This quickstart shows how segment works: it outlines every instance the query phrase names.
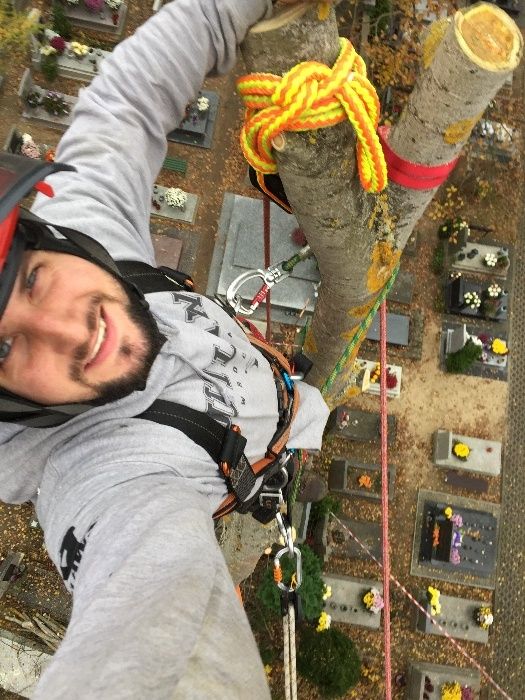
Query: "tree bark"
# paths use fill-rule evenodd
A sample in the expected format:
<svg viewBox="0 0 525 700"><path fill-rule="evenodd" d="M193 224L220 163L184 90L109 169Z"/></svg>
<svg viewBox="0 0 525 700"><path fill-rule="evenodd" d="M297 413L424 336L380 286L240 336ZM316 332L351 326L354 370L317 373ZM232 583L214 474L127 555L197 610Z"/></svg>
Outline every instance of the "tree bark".
<svg viewBox="0 0 525 700"><path fill-rule="evenodd" d="M413 190L392 183L380 196L365 193L358 180L355 153L355 139L351 125L345 122L332 127L304 133L287 132L274 142L276 161L289 201L320 266L321 286L315 312L305 340L304 350L315 363L308 380L320 387L330 374L356 330L388 280L415 225L437 190ZM522 50L522 38L516 25L503 11L493 5L482 4L457 13L450 21L437 23L429 33L424 46L424 67L401 118L389 135L389 145L403 159L426 165L437 165L449 162L457 156L481 114L519 62ZM252 27L241 48L248 71L282 74L301 61L317 60L332 66L340 48L334 11L325 19L317 6L302 5ZM331 406L340 404L359 391L352 365L360 346L358 342L345 368L325 397Z"/></svg>

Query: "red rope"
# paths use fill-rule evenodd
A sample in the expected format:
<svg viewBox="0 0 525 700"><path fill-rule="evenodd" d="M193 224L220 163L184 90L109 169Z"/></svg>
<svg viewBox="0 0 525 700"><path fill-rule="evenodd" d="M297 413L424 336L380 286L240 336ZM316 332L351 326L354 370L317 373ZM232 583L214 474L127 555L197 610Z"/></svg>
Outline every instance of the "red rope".
<svg viewBox="0 0 525 700"><path fill-rule="evenodd" d="M263 222L264 244L264 267L267 268L270 266L270 201L269 197L265 195L263 199ZM268 290L265 301L266 307L266 322L267 326L266 331L266 341L271 344L271 307L270 290Z"/></svg>
<svg viewBox="0 0 525 700"><path fill-rule="evenodd" d="M382 484L381 496L382 516L382 550L383 572L383 597L384 601L383 618L384 646L385 690L385 700L391 700L392 694L391 675L390 616L390 575L389 538L388 478L388 454L387 439L388 435L387 408L387 330L386 299L380 305L380 418L381 440L381 462Z"/></svg>

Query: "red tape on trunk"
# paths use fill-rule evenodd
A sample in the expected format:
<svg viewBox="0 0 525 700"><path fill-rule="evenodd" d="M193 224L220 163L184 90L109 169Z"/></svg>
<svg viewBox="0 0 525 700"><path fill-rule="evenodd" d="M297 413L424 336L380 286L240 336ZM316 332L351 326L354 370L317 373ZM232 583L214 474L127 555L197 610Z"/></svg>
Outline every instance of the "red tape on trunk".
<svg viewBox="0 0 525 700"><path fill-rule="evenodd" d="M378 134L383 150L387 165L389 181L410 189L423 190L438 188L448 177L448 176L458 162L458 157L449 163L433 166L428 166L411 162L403 159L392 150L387 141L390 129L387 125L378 127Z"/></svg>

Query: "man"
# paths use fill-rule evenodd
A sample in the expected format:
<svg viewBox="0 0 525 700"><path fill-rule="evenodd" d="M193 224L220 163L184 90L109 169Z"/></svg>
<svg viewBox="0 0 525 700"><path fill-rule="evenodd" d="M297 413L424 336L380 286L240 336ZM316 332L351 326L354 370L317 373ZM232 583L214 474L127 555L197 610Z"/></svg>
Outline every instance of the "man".
<svg viewBox="0 0 525 700"><path fill-rule="evenodd" d="M38 196L32 210L39 219L20 218L0 278L0 405L6 407L0 429L2 447L0 497L11 504L33 500L45 535L46 548L73 595L73 613L64 641L41 680L34 698L52 700L63 698L269 698L267 684L255 644L214 536L212 514L227 494L225 480L205 450L179 430L137 417L157 399L177 402L224 422L233 419L247 439L245 453L250 462L262 458L276 428L278 402L271 367L235 322L215 302L188 291L147 293L149 309L113 269L113 262L75 231L101 243L114 260L136 260L155 265L149 229L150 191L166 152L166 135L177 124L210 70L223 72L233 67L236 47L250 26L270 11L266 0L178 0L167 5L113 52L90 87L81 92L72 123L57 149L57 160L76 169L54 173L44 181L54 189L54 197ZM288 448L319 449L328 411L317 390L299 382L300 409L292 425ZM54 409L64 418L53 423Z"/></svg>

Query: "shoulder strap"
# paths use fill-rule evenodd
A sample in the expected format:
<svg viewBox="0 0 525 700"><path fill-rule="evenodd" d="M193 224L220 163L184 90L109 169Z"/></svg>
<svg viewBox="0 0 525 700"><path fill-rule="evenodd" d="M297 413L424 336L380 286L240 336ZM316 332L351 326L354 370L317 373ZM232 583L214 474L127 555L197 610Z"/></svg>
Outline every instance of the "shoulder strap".
<svg viewBox="0 0 525 700"><path fill-rule="evenodd" d="M194 291L194 286L193 281L190 276L182 272L163 266L156 268L144 262L125 260L116 262L119 271L123 278L134 285L144 294L167 291L179 291L182 289L189 291Z"/></svg>

